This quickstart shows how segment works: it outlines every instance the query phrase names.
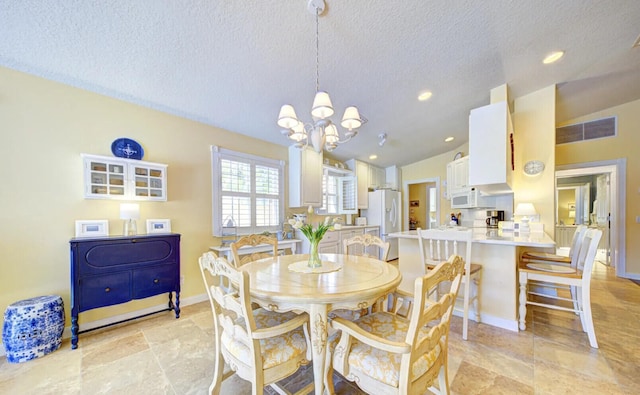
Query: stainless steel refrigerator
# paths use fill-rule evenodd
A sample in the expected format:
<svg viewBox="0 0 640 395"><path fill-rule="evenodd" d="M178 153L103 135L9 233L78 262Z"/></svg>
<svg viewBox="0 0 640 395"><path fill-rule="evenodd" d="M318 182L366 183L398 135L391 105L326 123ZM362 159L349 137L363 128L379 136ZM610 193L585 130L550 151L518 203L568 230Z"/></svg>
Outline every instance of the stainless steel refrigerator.
<svg viewBox="0 0 640 395"><path fill-rule="evenodd" d="M401 228L401 196L399 191L388 189L380 189L368 193L368 209L362 210L361 215L367 218L367 225L380 226L380 235L383 240L390 242L390 248L387 260L393 260L398 258L398 239L388 237L389 233L399 232Z"/></svg>

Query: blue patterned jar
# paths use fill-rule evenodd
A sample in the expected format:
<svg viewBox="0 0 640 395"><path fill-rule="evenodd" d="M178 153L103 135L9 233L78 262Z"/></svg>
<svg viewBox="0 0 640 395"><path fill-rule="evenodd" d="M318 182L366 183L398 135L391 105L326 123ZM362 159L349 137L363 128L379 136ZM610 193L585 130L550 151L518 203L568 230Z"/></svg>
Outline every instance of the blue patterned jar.
<svg viewBox="0 0 640 395"><path fill-rule="evenodd" d="M4 314L4 321L2 338L8 362L15 363L24 362L50 353L60 348L65 319L63 302L60 296L51 295L37 297L16 302L8 306Z"/></svg>

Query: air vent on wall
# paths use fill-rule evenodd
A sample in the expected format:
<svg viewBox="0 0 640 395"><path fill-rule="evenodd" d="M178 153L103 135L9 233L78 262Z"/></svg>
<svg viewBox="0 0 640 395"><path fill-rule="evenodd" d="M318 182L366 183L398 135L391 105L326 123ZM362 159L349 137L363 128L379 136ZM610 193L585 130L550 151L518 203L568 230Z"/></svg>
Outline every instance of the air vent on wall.
<svg viewBox="0 0 640 395"><path fill-rule="evenodd" d="M617 121L616 117L611 117L592 121L556 128L556 144L562 144L614 136L617 134Z"/></svg>

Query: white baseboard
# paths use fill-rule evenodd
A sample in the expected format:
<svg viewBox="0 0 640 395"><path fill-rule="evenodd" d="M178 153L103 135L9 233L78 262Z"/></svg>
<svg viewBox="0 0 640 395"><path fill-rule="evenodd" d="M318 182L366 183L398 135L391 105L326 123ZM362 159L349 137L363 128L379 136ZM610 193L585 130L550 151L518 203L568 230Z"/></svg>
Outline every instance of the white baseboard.
<svg viewBox="0 0 640 395"><path fill-rule="evenodd" d="M480 323L509 330L511 331L518 332L519 330L518 325L518 321L508 320L503 318L497 317L490 315L481 313L480 318ZM469 320L475 322L475 313L472 309L469 312ZM461 310L455 309L453 315L460 317L463 317L463 313Z"/></svg>
<svg viewBox="0 0 640 395"><path fill-rule="evenodd" d="M81 332L97 328L141 316L161 311L167 308L167 303L119 315L118 315L95 321L82 324L78 327ZM187 306L209 300L207 294L203 292L203 294L185 298L180 300L180 308ZM63 339L71 338L71 329L68 325L63 332ZM5 356L6 353L3 345L0 345L0 356Z"/></svg>

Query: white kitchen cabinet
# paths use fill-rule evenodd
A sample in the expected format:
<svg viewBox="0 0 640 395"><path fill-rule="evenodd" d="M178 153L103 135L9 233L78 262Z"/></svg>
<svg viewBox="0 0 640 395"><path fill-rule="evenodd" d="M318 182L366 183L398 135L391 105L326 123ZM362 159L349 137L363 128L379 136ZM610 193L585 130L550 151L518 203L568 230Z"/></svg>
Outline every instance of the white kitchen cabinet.
<svg viewBox="0 0 640 395"><path fill-rule="evenodd" d="M569 248L573 239L574 234L578 226L572 225L556 225L555 230L555 236L556 248Z"/></svg>
<svg viewBox="0 0 640 395"><path fill-rule="evenodd" d="M400 168L395 165L385 168L385 184L384 184L386 188L390 188L396 190L401 190L402 185L401 172Z"/></svg>
<svg viewBox="0 0 640 395"><path fill-rule="evenodd" d="M345 162L347 166L350 170L354 171L357 178L357 209L368 209L368 197L369 175L369 164L365 162L360 161L352 159Z"/></svg>
<svg viewBox="0 0 640 395"><path fill-rule="evenodd" d="M340 237L340 231L329 231L325 233L323 238L318 245L318 250L319 254L325 253L338 254L341 252ZM299 253L304 254L309 254L310 244L307 238L300 231L296 231L298 239L302 240L301 247Z"/></svg>
<svg viewBox="0 0 640 395"><path fill-rule="evenodd" d="M501 194L512 193L511 182L514 165L513 128L508 103L504 101L471 110L469 118L469 183L485 194Z"/></svg>
<svg viewBox="0 0 640 395"><path fill-rule="evenodd" d="M340 237L340 250L342 254L346 253L343 250L344 241L353 237L357 235L364 235L364 228L354 228L352 229L343 229L339 231ZM350 250L352 254L362 255L362 246L351 246Z"/></svg>
<svg viewBox="0 0 640 395"><path fill-rule="evenodd" d="M316 207L322 207L323 158L323 154L315 152L311 147L300 149L290 145L289 150L289 207L305 207L310 205Z"/></svg>
<svg viewBox="0 0 640 395"><path fill-rule="evenodd" d="M344 253L343 248L343 241L357 235L362 235L366 233L374 235L379 237L379 226L370 226L366 227L357 227L343 228L339 230L327 231L318 246L319 253L333 253L337 254ZM299 252L303 254L308 254L310 246L308 239L300 231L296 231L296 237L302 240L301 248ZM357 248L360 248L356 246L351 248L351 252L355 254L360 254L363 252ZM376 253L374 251L369 253Z"/></svg>
<svg viewBox="0 0 640 395"><path fill-rule="evenodd" d="M466 156L448 163L447 166L447 197L450 199L453 194L466 191L470 185L469 180L469 156Z"/></svg>
<svg viewBox="0 0 640 395"><path fill-rule="evenodd" d="M368 165L369 169L369 178L368 189L373 190L385 187L386 179L385 169L377 167L372 165Z"/></svg>
<svg viewBox="0 0 640 395"><path fill-rule="evenodd" d="M102 156L86 154L82 154L84 175L84 196L88 199L146 200L151 201L167 201L166 177L167 165L123 158Z"/></svg>

